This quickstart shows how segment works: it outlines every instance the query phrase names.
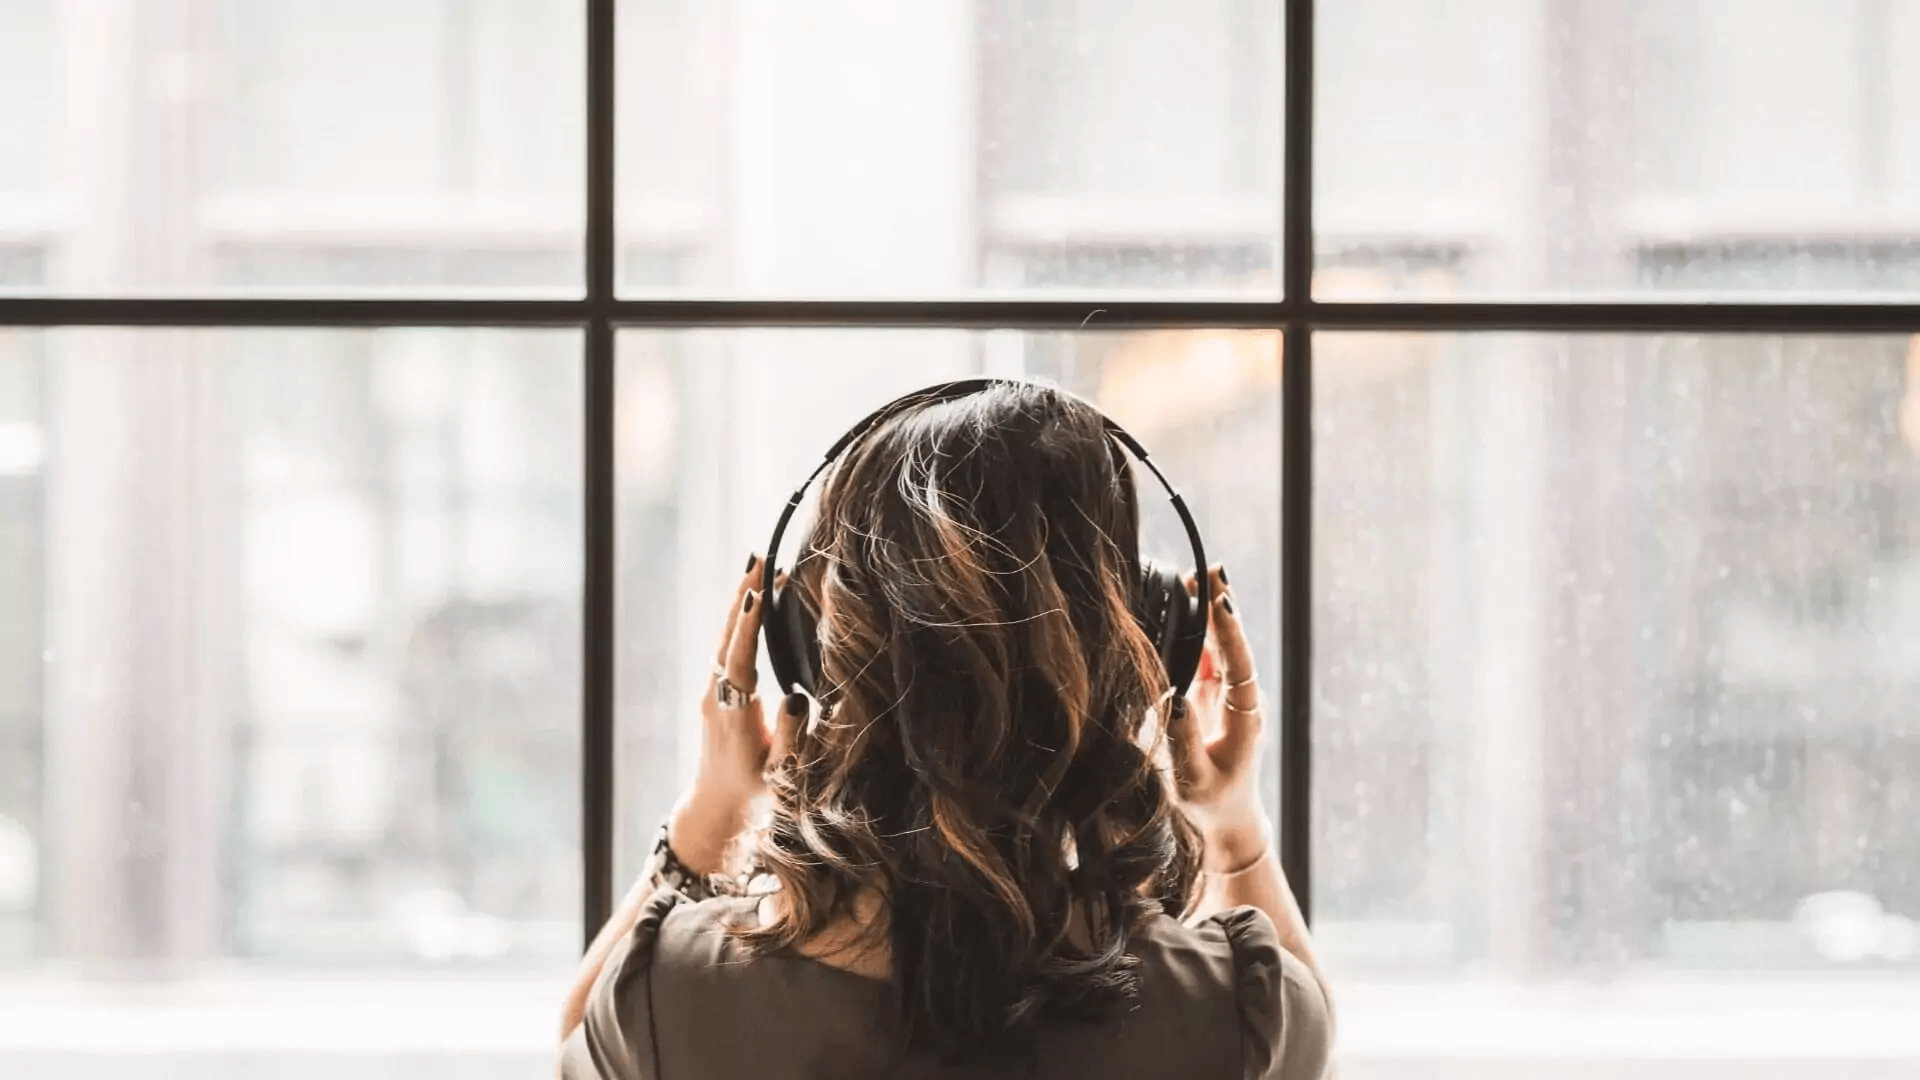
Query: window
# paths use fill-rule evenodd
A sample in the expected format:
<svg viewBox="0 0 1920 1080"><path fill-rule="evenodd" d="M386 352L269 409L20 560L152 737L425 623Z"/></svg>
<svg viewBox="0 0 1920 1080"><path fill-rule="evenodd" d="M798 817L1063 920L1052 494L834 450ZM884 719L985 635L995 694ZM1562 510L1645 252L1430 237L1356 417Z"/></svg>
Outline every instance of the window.
<svg viewBox="0 0 1920 1080"><path fill-rule="evenodd" d="M1626 0L1619 3L1480 0L1429 6L1402 0L1346 0L1321 12L1315 157L1319 297L1335 299L1476 297L1898 299L1912 290L1915 242L1917 90L1912 60L1920 44L1920 14L1897 0Z"/></svg>
<svg viewBox="0 0 1920 1080"><path fill-rule="evenodd" d="M1919 539L1907 508L1920 490L1920 387L1905 337L1327 333L1317 341L1314 875L1318 941L1351 980L1349 1052L1397 1057L1596 1056L1619 1062L1671 1057L1802 1059L1808 1069L1902 1054L1872 1040L1899 1029L1920 967L1914 795L1920 751L1911 722ZM1816 1019L1821 1034L1802 1039L1783 1030L1783 1005ZM1464 995L1440 1007L1418 1003L1434 978L1460 985ZM1421 1018L1444 1029L1409 1047Z"/></svg>
<svg viewBox="0 0 1920 1080"><path fill-rule="evenodd" d="M964 373L1041 375L1088 395L1141 434L1183 488L1244 597L1277 715L1267 778L1287 864L1339 983L1344 1077L1595 1075L1892 1075L1920 1068L1920 531L1920 305L1915 305L1920 17L1895 0L1356 0L928 1L454 0L0 0L0 1003L0 1074L23 1077L436 1070L507 1078L546 1068L563 982L691 765L690 702L716 596L829 437L885 394Z"/></svg>
<svg viewBox="0 0 1920 1080"><path fill-rule="evenodd" d="M1097 402L1147 444L1160 466L1182 482L1212 557L1230 566L1240 595L1266 598L1248 617L1267 671L1277 666L1279 495L1279 334L1264 330L1181 329L1116 333L929 329L732 329L666 330L626 328L618 338L620 425L618 736L616 879L636 874L695 759L699 733L685 724L686 708L704 686L713 632L710 597L725 596L748 552L763 549L777 509L805 475L795 464L811 460L880 400L944 379L985 371L1044 376ZM1187 542L1171 508L1149 499L1143 519L1149 556L1178 562ZM1194 391L1170 405L1163 390L1169 379L1191 384ZM1267 791L1278 792L1278 756L1269 748Z"/></svg>

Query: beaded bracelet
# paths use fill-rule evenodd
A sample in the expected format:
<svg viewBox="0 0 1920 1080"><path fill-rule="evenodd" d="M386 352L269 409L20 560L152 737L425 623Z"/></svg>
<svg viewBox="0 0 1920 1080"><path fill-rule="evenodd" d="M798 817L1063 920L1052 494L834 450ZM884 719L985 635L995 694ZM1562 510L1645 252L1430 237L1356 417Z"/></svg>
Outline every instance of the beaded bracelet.
<svg viewBox="0 0 1920 1080"><path fill-rule="evenodd" d="M685 865L673 850L670 844L668 827L663 824L659 830L649 862L651 867L650 882L655 889L666 888L675 890L694 902L721 895L731 895L735 890L729 887L733 883L723 874L702 874Z"/></svg>

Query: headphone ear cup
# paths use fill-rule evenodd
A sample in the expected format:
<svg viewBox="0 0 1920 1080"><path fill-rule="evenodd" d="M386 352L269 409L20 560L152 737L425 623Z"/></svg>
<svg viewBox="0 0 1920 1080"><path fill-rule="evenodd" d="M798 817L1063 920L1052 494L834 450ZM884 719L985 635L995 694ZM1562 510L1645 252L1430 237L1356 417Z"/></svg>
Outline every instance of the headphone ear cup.
<svg viewBox="0 0 1920 1080"><path fill-rule="evenodd" d="M769 662L783 695L798 689L812 695L816 693L817 675L820 663L817 622L799 593L790 585L784 588L773 590L763 622Z"/></svg>
<svg viewBox="0 0 1920 1080"><path fill-rule="evenodd" d="M1197 673L1204 649L1207 621L1196 597L1188 593L1183 576L1176 571L1143 559L1141 587L1136 609L1142 628L1158 652L1170 684L1183 691L1189 686Z"/></svg>
<svg viewBox="0 0 1920 1080"><path fill-rule="evenodd" d="M1208 612L1202 608L1197 595L1188 594L1183 577L1176 574L1171 577L1173 601L1170 606L1174 613L1168 640L1162 651L1170 684L1182 693L1191 686L1198 673L1205 649L1208 626Z"/></svg>
<svg viewBox="0 0 1920 1080"><path fill-rule="evenodd" d="M1169 599L1164 581L1164 573L1156 564L1143 559L1140 579L1134 601L1134 611L1140 627L1165 662L1164 648L1169 636Z"/></svg>

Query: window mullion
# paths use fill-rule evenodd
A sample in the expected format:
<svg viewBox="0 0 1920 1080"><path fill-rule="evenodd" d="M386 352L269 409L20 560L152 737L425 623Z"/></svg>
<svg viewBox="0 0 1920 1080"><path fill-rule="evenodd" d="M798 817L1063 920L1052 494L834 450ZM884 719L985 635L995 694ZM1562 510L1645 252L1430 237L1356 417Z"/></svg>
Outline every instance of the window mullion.
<svg viewBox="0 0 1920 1080"><path fill-rule="evenodd" d="M1312 198L1314 7L1312 0L1283 0L1285 25L1282 226L1282 280L1284 301L1295 315L1285 323L1281 414L1281 581L1282 629L1278 737L1280 746L1279 855L1302 914L1311 920L1311 735L1312 327L1301 314L1310 309L1313 261Z"/></svg>
<svg viewBox="0 0 1920 1080"><path fill-rule="evenodd" d="M581 774L583 938L588 943L610 916L613 902L616 534L614 298L617 247L614 196L615 84L615 0L587 0L586 282L589 320L585 337L584 372L582 648Z"/></svg>

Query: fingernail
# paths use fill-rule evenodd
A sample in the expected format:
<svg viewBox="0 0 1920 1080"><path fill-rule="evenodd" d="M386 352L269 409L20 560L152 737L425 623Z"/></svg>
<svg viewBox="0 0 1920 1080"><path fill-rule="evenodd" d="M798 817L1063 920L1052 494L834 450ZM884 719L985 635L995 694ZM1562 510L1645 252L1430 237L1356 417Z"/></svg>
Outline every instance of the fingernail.
<svg viewBox="0 0 1920 1080"><path fill-rule="evenodd" d="M760 561L758 554L750 554L744 573L751 573L756 567Z"/></svg>
<svg viewBox="0 0 1920 1080"><path fill-rule="evenodd" d="M1235 609L1232 603L1230 595L1223 594L1221 598L1221 603L1224 611L1229 614L1233 614Z"/></svg>
<svg viewBox="0 0 1920 1080"><path fill-rule="evenodd" d="M744 596L742 613L750 613L753 609L755 602L756 596L754 592L750 590Z"/></svg>
<svg viewBox="0 0 1920 1080"><path fill-rule="evenodd" d="M1222 584L1229 584L1228 576L1223 564L1217 571L1219 581Z"/></svg>
<svg viewBox="0 0 1920 1080"><path fill-rule="evenodd" d="M791 716L805 716L808 711L808 699L804 693L796 692L791 694L785 699L784 708L786 713Z"/></svg>
<svg viewBox="0 0 1920 1080"><path fill-rule="evenodd" d="M1181 695L1176 695L1170 700L1169 715L1170 721L1178 721L1184 719L1188 706L1186 698Z"/></svg>

